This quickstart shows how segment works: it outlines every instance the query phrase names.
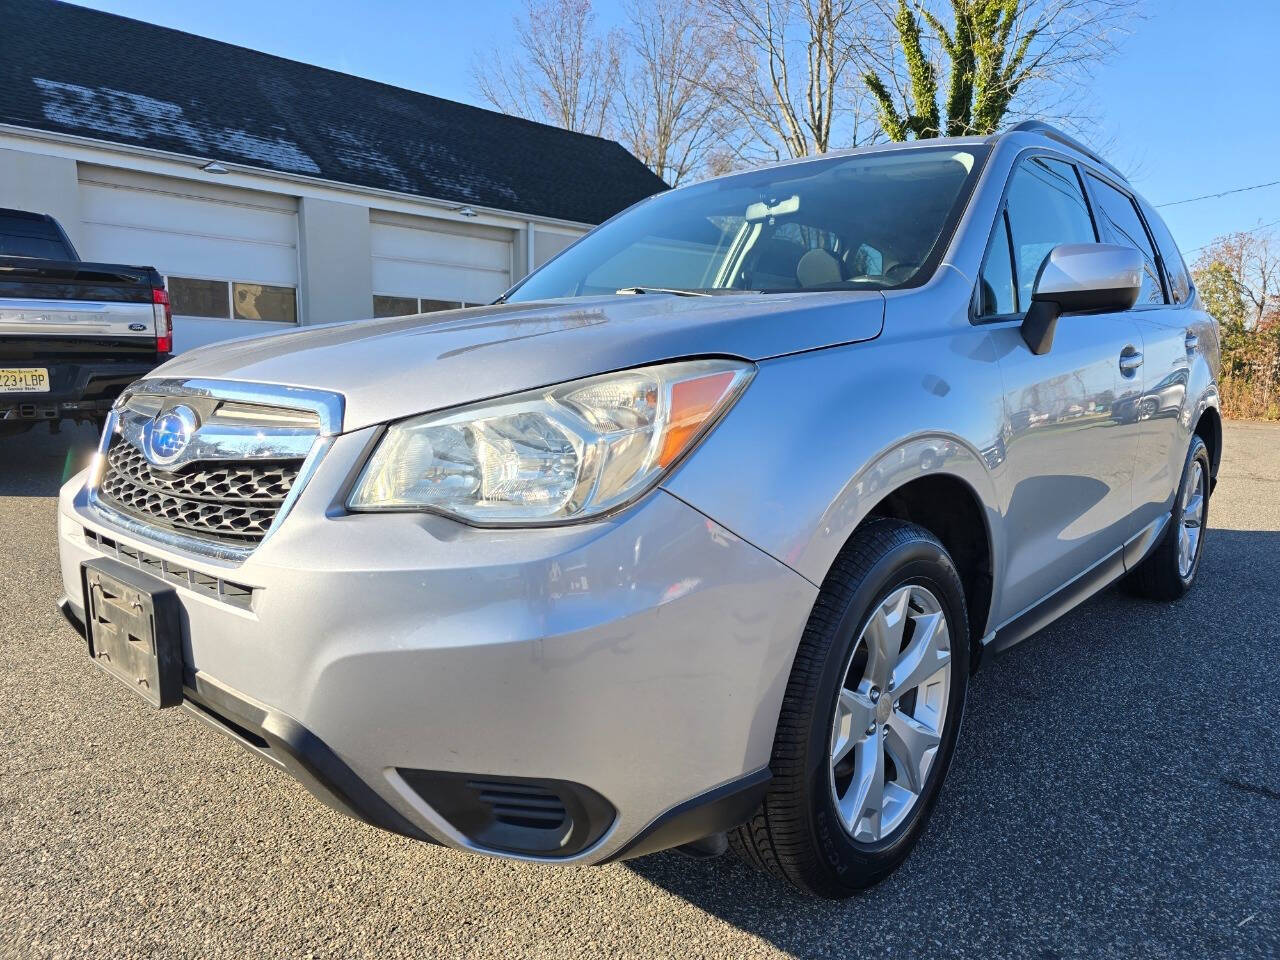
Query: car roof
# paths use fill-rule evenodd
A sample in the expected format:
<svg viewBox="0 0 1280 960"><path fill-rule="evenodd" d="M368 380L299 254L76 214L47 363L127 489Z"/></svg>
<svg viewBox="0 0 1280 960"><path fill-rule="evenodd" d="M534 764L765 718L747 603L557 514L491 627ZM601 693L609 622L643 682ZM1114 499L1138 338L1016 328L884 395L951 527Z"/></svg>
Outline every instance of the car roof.
<svg viewBox="0 0 1280 960"><path fill-rule="evenodd" d="M986 141L993 144L1006 139L1026 136L1037 137L1047 140L1058 146L1065 147L1105 169L1109 174L1128 186L1128 180L1119 169L1099 155L1096 151L1052 125L1040 120L1026 120L1006 130L990 136Z"/></svg>
<svg viewBox="0 0 1280 960"><path fill-rule="evenodd" d="M1127 186L1128 182L1122 172L1087 146L1047 122L1036 120L1027 120L994 134L982 136L946 137L921 139L910 141L892 141L866 146L859 146L778 161L748 170L738 170L680 186L676 190L764 169L785 167L845 156L867 155L884 152L952 146L957 148L968 147L992 146L1003 140L1014 138L1041 139L1066 148L1099 165Z"/></svg>

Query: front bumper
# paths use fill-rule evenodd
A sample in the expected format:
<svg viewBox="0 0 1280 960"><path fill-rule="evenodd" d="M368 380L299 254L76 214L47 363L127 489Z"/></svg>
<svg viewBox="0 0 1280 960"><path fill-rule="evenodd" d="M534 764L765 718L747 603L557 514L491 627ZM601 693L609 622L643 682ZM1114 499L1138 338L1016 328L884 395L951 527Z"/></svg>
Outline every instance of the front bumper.
<svg viewBox="0 0 1280 960"><path fill-rule="evenodd" d="M252 707L286 718L319 743L398 818L389 828L430 837L450 846L537 860L597 862L691 840L701 824L709 832L758 797L794 652L817 591L811 583L660 489L617 518L585 525L541 530L483 531L427 514L347 514L337 506L373 434L362 431L338 437L281 528L241 565L196 558L114 529L88 505L82 476L65 486L60 502L60 564L72 614L81 616L80 563L121 547L190 571L190 587L180 587L185 662L197 679ZM606 801L612 816L584 849L563 854L495 846L468 829L431 784L463 773L475 779L576 785ZM253 594L231 603L209 581L231 582Z"/></svg>

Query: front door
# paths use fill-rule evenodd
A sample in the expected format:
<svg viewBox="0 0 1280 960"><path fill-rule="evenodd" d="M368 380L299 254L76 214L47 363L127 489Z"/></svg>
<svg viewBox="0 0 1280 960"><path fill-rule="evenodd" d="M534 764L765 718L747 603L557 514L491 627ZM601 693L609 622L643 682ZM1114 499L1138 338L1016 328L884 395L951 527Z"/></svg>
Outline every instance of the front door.
<svg viewBox="0 0 1280 960"><path fill-rule="evenodd" d="M1041 601L1119 549L1134 531L1133 482L1139 427L1134 409L1143 387L1142 340L1138 324L1129 312L1061 317L1050 351L1034 356L1021 337L1020 326L1038 270L1052 248L1061 243L1096 243L1097 235L1075 166L1059 159L1037 155L1020 162L1011 179L1005 205L984 264L981 294L1003 375L1007 458L999 477L1007 545L1003 574L1005 584L995 622L1004 623Z"/></svg>

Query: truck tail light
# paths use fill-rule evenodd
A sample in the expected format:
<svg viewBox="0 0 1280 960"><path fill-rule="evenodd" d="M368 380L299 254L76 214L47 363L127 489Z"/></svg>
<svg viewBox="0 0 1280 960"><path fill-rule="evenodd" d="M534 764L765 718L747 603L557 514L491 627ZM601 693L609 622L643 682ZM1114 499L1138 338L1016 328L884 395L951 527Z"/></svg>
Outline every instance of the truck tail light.
<svg viewBox="0 0 1280 960"><path fill-rule="evenodd" d="M172 352L172 316L169 296L165 288L153 288L153 307L155 320L156 340L156 352L160 354L167 354Z"/></svg>

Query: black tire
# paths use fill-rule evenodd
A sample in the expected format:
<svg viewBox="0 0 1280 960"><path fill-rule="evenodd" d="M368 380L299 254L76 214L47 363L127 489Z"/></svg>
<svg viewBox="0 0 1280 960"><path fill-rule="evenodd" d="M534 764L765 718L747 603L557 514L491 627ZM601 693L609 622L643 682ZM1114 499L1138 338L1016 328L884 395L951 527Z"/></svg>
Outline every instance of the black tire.
<svg viewBox="0 0 1280 960"><path fill-rule="evenodd" d="M1159 543L1145 559L1125 578L1123 584L1127 592L1138 597L1161 601L1174 601L1184 596L1194 583L1203 551L1209 511L1210 459L1207 447L1199 436L1193 436L1176 496L1171 510L1170 519ZM1189 571L1184 574L1180 568L1179 555L1179 533L1184 524L1187 489L1198 463L1203 481L1203 506L1200 512L1200 534L1197 540Z"/></svg>
<svg viewBox="0 0 1280 960"><path fill-rule="evenodd" d="M958 572L943 545L925 528L897 520L875 520L854 534L826 577L805 630L787 686L770 763L773 778L761 807L747 823L729 832L730 845L740 858L813 896L845 898L882 880L908 856L926 825L951 761L963 714L971 647L964 595ZM939 600L950 634L951 665L948 697L940 742L918 798L902 822L887 835L874 843L856 842L839 817L832 788L831 741L836 704L852 652L866 622L884 600L907 583L923 586Z"/></svg>

